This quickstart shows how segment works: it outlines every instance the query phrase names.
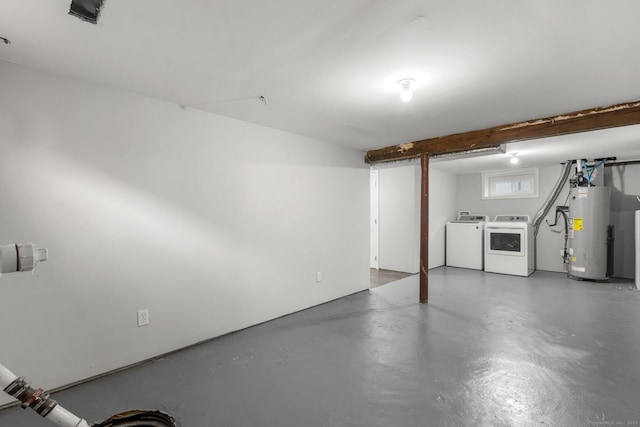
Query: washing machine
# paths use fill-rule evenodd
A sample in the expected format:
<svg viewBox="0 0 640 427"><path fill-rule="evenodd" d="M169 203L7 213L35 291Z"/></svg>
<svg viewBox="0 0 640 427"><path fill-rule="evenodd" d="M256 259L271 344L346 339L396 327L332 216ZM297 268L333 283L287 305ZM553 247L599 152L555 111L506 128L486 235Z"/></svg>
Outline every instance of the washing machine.
<svg viewBox="0 0 640 427"><path fill-rule="evenodd" d="M528 215L497 215L494 220L485 224L485 244L484 255L485 259L484 270L488 272L507 274L521 276L528 276L534 272L534 231Z"/></svg>
<svg viewBox="0 0 640 427"><path fill-rule="evenodd" d="M456 267L483 270L484 227L488 217L484 215L460 215L457 220L447 222L446 227L446 265Z"/></svg>

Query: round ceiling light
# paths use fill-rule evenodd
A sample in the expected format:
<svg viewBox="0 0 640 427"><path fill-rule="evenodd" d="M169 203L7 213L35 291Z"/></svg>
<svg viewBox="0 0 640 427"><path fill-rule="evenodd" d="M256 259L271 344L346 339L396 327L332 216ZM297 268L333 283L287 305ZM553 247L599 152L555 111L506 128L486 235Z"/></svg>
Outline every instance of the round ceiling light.
<svg viewBox="0 0 640 427"><path fill-rule="evenodd" d="M401 87L401 91L400 96L402 101L407 102L411 100L413 95L412 86L416 81L412 78L405 78L398 81L397 84Z"/></svg>

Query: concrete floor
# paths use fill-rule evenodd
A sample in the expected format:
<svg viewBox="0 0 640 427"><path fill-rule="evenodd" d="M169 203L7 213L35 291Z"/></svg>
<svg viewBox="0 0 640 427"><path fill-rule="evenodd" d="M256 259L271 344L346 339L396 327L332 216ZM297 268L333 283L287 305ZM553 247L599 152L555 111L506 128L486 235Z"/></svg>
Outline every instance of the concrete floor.
<svg viewBox="0 0 640 427"><path fill-rule="evenodd" d="M412 273L408 273L382 269L378 269L370 268L370 288L373 288L387 284L391 282L394 282L412 275Z"/></svg>
<svg viewBox="0 0 640 427"><path fill-rule="evenodd" d="M246 426L296 427L355 426L539 426L640 425L640 293L629 283L600 283L572 281L561 274L540 272L526 278L444 267L430 271L430 304L417 304L418 276L414 276L235 333L128 370L57 394L54 399L91 422L127 409L140 408L162 409L174 415L183 427ZM0 412L0 426L36 427L50 424L36 415L14 408Z"/></svg>

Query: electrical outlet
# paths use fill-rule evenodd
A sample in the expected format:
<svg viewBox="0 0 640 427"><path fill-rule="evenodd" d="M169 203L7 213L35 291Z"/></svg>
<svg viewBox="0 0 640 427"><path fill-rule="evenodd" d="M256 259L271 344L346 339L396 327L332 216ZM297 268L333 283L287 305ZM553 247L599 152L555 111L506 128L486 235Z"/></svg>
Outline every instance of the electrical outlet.
<svg viewBox="0 0 640 427"><path fill-rule="evenodd" d="M149 309L141 309L143 310L138 310L137 315L138 327L144 326L150 324Z"/></svg>
<svg viewBox="0 0 640 427"><path fill-rule="evenodd" d="M316 275L316 281L318 282L322 282L322 272L317 272Z"/></svg>

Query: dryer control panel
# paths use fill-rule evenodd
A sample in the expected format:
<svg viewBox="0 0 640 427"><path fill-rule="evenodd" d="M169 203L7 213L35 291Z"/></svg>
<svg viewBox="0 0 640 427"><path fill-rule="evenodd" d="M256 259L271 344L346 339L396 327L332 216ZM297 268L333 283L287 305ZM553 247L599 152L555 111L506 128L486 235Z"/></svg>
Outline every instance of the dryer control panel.
<svg viewBox="0 0 640 427"><path fill-rule="evenodd" d="M494 220L496 222L530 222L530 217L527 215L497 215Z"/></svg>
<svg viewBox="0 0 640 427"><path fill-rule="evenodd" d="M487 221L488 217L484 215L460 215L457 220L457 222L472 222Z"/></svg>

